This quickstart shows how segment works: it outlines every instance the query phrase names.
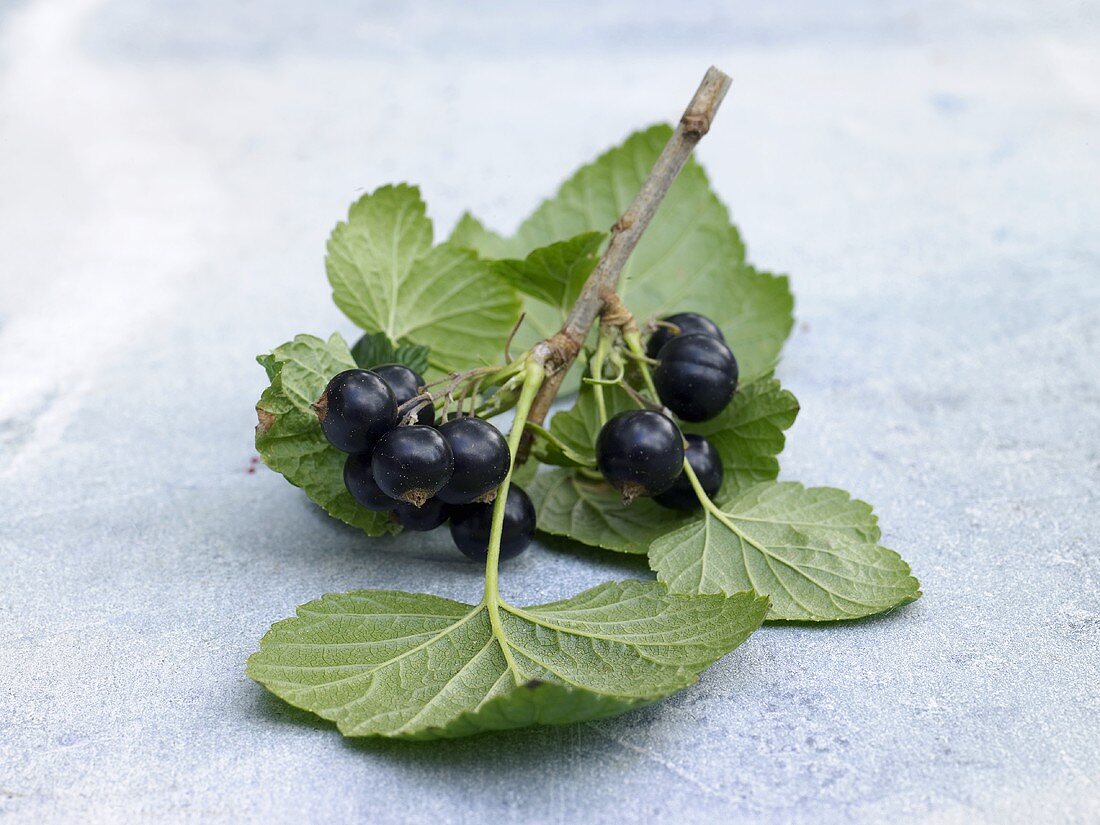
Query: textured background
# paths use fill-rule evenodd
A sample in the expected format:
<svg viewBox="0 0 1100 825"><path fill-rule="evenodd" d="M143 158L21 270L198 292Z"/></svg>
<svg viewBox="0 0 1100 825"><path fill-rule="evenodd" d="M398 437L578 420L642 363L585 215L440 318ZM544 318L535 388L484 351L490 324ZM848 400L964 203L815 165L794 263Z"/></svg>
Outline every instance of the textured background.
<svg viewBox="0 0 1100 825"><path fill-rule="evenodd" d="M16 821L174 819L286 822L295 820L616 822L645 820L777 822L1094 822L1100 819L1100 554L1097 549L1100 445L1100 10L1096 2L650 3L509 3L75 2L0 2L0 815ZM252 356L300 332L352 331L329 301L321 263L326 233L358 192L392 179L421 182L442 233L465 207L507 231L577 165L642 124L676 116L711 61L733 74L735 86L700 155L747 237L753 262L792 274L799 321L779 373L804 405L784 456L784 478L842 486L877 504L887 541L911 562L927 594L916 604L872 621L818 628L767 627L671 701L611 721L438 744L355 743L271 698L243 675L243 662L270 623L320 593L380 585L476 599L481 575L437 536L368 543L320 514L276 474L251 468L253 407L264 379ZM612 576L645 575L638 566L606 555L535 548L504 571L505 592L527 602L564 596Z"/></svg>

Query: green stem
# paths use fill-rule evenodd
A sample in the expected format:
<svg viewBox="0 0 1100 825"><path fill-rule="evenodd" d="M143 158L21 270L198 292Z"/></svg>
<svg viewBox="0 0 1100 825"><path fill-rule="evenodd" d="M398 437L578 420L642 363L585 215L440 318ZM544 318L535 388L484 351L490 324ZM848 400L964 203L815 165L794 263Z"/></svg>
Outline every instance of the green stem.
<svg viewBox="0 0 1100 825"><path fill-rule="evenodd" d="M649 369L649 359L642 344L640 332L635 329L623 332L623 339L630 353L635 356L638 367L642 374L647 389L654 401L658 401L659 397Z"/></svg>
<svg viewBox="0 0 1100 825"><path fill-rule="evenodd" d="M533 401L545 377L545 368L529 359L524 368L524 384L515 408L515 416L509 435L508 441L512 462L507 475L497 491L493 511L486 568L484 600L489 609L490 619L495 631L503 637L497 608L499 604L498 567L506 501L515 465L515 459Z"/></svg>
<svg viewBox="0 0 1100 825"><path fill-rule="evenodd" d="M772 555L768 549L739 529L731 520L728 514L721 510L710 498L704 490L689 461L685 456L684 465L684 471L687 476L698 499L705 510L734 534L766 556Z"/></svg>
<svg viewBox="0 0 1100 825"><path fill-rule="evenodd" d="M607 422L607 409L602 384L598 383L603 377L603 367L611 346L612 331L601 328L596 349L589 361L589 372L591 377L597 381L592 382L599 420L601 427Z"/></svg>

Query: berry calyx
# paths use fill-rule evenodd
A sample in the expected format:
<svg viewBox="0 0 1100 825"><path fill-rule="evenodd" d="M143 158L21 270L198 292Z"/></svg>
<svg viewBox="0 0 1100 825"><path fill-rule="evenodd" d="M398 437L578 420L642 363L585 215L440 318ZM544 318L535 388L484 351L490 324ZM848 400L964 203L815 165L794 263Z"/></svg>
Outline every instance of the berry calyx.
<svg viewBox="0 0 1100 825"><path fill-rule="evenodd" d="M357 503L369 510L383 512L393 510L398 503L382 491L374 480L369 453L350 454L345 462L343 476L345 487Z"/></svg>
<svg viewBox="0 0 1100 825"><path fill-rule="evenodd" d="M446 484L453 472L454 460L450 447L437 429L421 425L394 428L380 439L374 449L371 460L373 476L379 488L389 497L421 507Z"/></svg>
<svg viewBox="0 0 1100 825"><path fill-rule="evenodd" d="M665 326L659 327L651 336L647 342L646 353L649 358L657 358L661 349L669 340L680 335L703 334L716 338L724 343L725 339L719 327L712 320L701 314L690 312L673 314L660 320L679 328L679 333Z"/></svg>
<svg viewBox="0 0 1100 825"><path fill-rule="evenodd" d="M418 373L405 365L397 363L393 363L372 367L370 371L381 377L393 392L399 407L419 395L425 384L424 378ZM428 403L417 412L416 423L430 426L435 423L435 413L434 406Z"/></svg>
<svg viewBox="0 0 1100 825"><path fill-rule="evenodd" d="M332 378L314 408L320 419L322 431L332 446L346 453L370 452L378 440L397 424L397 403L393 392L380 377L366 370L352 369L340 373Z"/></svg>
<svg viewBox="0 0 1100 825"><path fill-rule="evenodd" d="M686 434L685 456L707 496L712 499L720 488L723 480L724 474L721 458L713 445L702 436L694 434ZM698 509L701 504L686 473L681 472L670 488L654 496L654 501L665 507L678 510L689 511Z"/></svg>
<svg viewBox="0 0 1100 825"><path fill-rule="evenodd" d="M446 485L435 495L448 504L466 504L482 498L496 489L504 481L511 463L511 458L507 442L498 429L488 421L471 417L451 419L440 425L438 429L448 443L454 456L454 471Z"/></svg>
<svg viewBox="0 0 1100 825"><path fill-rule="evenodd" d="M639 496L649 496L662 492L670 487L682 470L684 454L682 434L672 419L659 412L648 410L623 411L611 418L600 430L596 443L596 457L598 469L609 482L619 489L626 504Z"/></svg>
<svg viewBox="0 0 1100 825"><path fill-rule="evenodd" d="M701 422L714 417L724 410L736 391L739 372L737 362L729 348L722 341L707 335L694 334L674 337L663 346L658 355L659 363L653 373L653 380L662 403L681 419L692 422Z"/></svg>
<svg viewBox="0 0 1100 825"><path fill-rule="evenodd" d="M419 507L403 502L395 502L394 517L401 526L408 530L420 532L425 532L433 530L440 526L447 520L449 513L449 506L437 498L432 498Z"/></svg>
<svg viewBox="0 0 1100 825"><path fill-rule="evenodd" d="M452 537L459 550L471 560L483 562L487 559L494 504L474 503L452 508L450 527ZM509 489L505 507L499 559L504 560L515 557L528 547L534 535L536 524L535 508L529 497L522 488L512 485Z"/></svg>

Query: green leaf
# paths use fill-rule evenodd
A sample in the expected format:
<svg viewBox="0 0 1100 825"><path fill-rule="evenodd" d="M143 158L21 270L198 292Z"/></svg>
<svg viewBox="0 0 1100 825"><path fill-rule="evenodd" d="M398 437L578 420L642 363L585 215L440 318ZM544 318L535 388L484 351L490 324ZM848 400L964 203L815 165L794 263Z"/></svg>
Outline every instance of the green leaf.
<svg viewBox="0 0 1100 825"><path fill-rule="evenodd" d="M597 251L606 238L605 233L589 232L573 238L535 249L524 260L510 259L498 260L491 263L495 273L517 290L554 308L562 319L566 316L579 295L586 279L598 262Z"/></svg>
<svg viewBox="0 0 1100 825"><path fill-rule="evenodd" d="M531 454L542 464L566 467L595 467L593 458L589 455L581 455L559 440L550 432L541 426L529 421L524 426L537 437L532 444Z"/></svg>
<svg viewBox="0 0 1100 825"><path fill-rule="evenodd" d="M691 521L693 517L661 506L647 498L638 498L630 506L623 505L620 493L604 482L585 478L568 469L556 469L538 474L525 488L536 508L536 525L540 532L567 537L587 545L630 554L645 554L654 540Z"/></svg>
<svg viewBox="0 0 1100 825"><path fill-rule="evenodd" d="M492 273L488 265L471 250L448 242L432 247L432 226L416 186L384 186L351 205L347 222L338 223L329 239L326 266L335 302L348 317L368 332L383 332L391 342L409 342L430 347L430 365L446 372L501 361L503 344L519 315L519 301L511 288Z"/></svg>
<svg viewBox="0 0 1100 825"><path fill-rule="evenodd" d="M356 366L342 337L334 333L327 342L312 335L299 335L292 341L257 359L266 369L271 384L263 393L257 407L256 447L266 465L306 492L309 498L334 517L371 535L380 535L397 529L385 514L365 510L353 500L343 484L343 467L346 456L331 446L323 435L318 419L311 406L321 395L333 375Z"/></svg>
<svg viewBox="0 0 1100 825"><path fill-rule="evenodd" d="M523 609L506 604L473 606L429 595L384 591L363 591L327 596L298 608L297 616L274 624L248 662L247 674L287 702L334 721L344 735L432 739L540 724L562 724L613 715L654 701L693 684L702 670L740 644L761 624L767 601L747 592L732 597L672 596L657 582L606 583L564 601Z"/></svg>
<svg viewBox="0 0 1100 825"><path fill-rule="evenodd" d="M778 457L785 445L785 431L793 424L799 410L798 402L794 395L781 387L777 380L768 378L742 385L727 408L716 418L697 424L679 422L683 432L703 435L715 446L721 458L725 475L718 499L723 500L739 490L760 482L776 479L779 471Z"/></svg>
<svg viewBox="0 0 1100 825"><path fill-rule="evenodd" d="M754 486L725 503L718 514L707 511L702 517L654 541L649 552L650 565L674 593L733 593L749 588L770 598L769 619L821 621L856 618L882 612L920 597L919 584L898 554L877 544L881 534L870 506L835 488L804 488L801 484L769 482Z"/></svg>
<svg viewBox="0 0 1100 825"><path fill-rule="evenodd" d="M448 238L449 243L476 251L482 258L488 259L509 257L514 254L515 244L487 228L475 217L467 211L461 217Z"/></svg>
<svg viewBox="0 0 1100 825"><path fill-rule="evenodd" d="M703 312L720 325L739 362L742 378L746 382L771 372L793 323L793 303L786 278L759 271L746 263L744 246L726 208L711 189L701 166L689 159L630 258L620 281L619 294L639 320L686 310ZM673 130L664 124L638 132L578 171L563 184L555 197L543 203L518 229L510 255L522 254L586 232L605 231L617 221L638 190ZM564 317L560 312L533 312L529 298L526 309L551 332L556 331ZM544 309L555 310L550 304L542 303Z"/></svg>
<svg viewBox="0 0 1100 825"><path fill-rule="evenodd" d="M422 375L429 369L429 347L411 344L394 345L383 332L365 334L351 347L351 354L356 364L360 367L366 369L382 365L395 363L402 364Z"/></svg>

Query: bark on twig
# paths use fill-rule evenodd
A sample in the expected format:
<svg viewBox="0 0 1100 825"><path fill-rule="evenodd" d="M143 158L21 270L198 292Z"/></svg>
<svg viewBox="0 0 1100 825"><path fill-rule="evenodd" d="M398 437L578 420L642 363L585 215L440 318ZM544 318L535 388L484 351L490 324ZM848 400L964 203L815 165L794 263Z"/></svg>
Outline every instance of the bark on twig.
<svg viewBox="0 0 1100 825"><path fill-rule="evenodd" d="M539 425L543 422L566 374L578 355L593 324L604 306L604 295L614 292L626 262L697 143L708 132L732 80L712 65L708 70L681 118L673 135L665 146L639 191L627 209L611 229L608 246L600 261L587 280L560 332L535 346L533 354L546 368L547 376L532 405L528 419ZM525 460L530 444L530 434L526 433L518 459Z"/></svg>

